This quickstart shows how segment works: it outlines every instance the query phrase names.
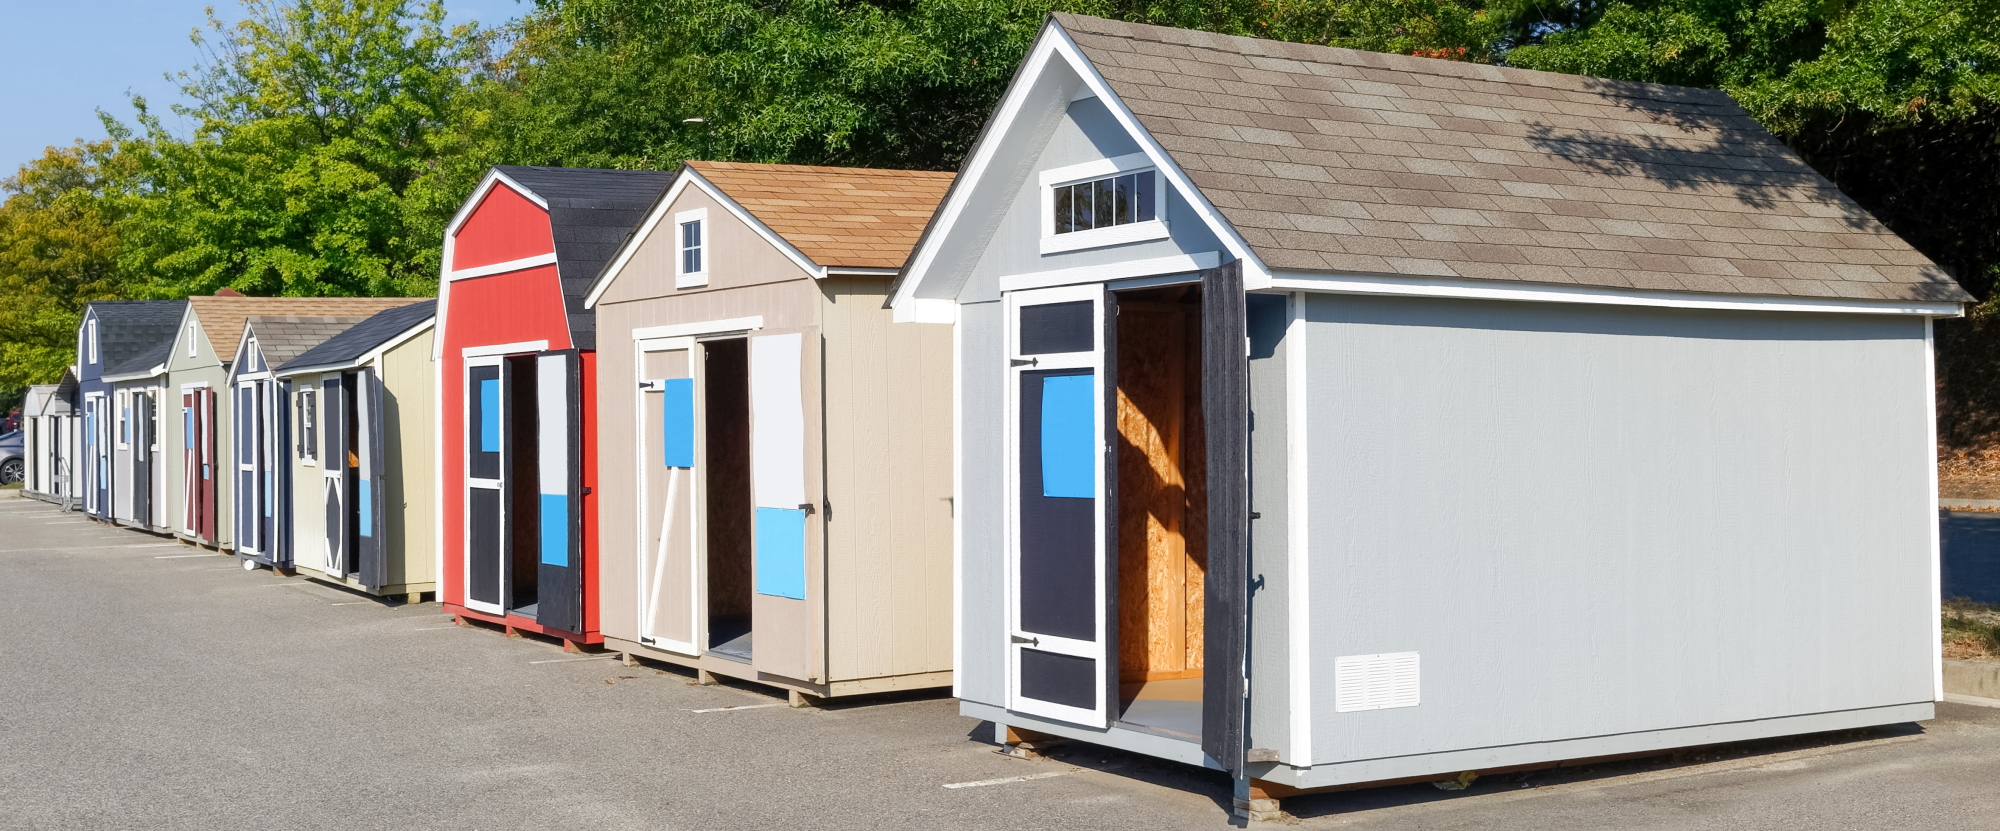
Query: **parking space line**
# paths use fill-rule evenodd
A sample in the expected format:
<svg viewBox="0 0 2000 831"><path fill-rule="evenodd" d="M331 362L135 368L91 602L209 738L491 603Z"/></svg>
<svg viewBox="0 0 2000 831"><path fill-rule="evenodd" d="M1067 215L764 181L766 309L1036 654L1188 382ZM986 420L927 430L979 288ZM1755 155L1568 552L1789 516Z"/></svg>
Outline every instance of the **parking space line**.
<svg viewBox="0 0 2000 831"><path fill-rule="evenodd" d="M198 553L196 554L164 555L154 556L153 559L172 559L201 557L211 557L217 556L211 553Z"/></svg>
<svg viewBox="0 0 2000 831"><path fill-rule="evenodd" d="M556 659L537 661L530 661L529 664L545 664L584 661L605 660L615 659L620 656L614 655L608 655L606 656L595 656L564 659Z"/></svg>
<svg viewBox="0 0 2000 831"><path fill-rule="evenodd" d="M1051 778L1062 776L1077 772L1080 768L996 779L946 784L942 786L947 789L956 789L989 786Z"/></svg>
<svg viewBox="0 0 2000 831"><path fill-rule="evenodd" d="M709 713L781 707L789 707L788 703L781 702L777 703L761 704L691 710L692 713Z"/></svg>

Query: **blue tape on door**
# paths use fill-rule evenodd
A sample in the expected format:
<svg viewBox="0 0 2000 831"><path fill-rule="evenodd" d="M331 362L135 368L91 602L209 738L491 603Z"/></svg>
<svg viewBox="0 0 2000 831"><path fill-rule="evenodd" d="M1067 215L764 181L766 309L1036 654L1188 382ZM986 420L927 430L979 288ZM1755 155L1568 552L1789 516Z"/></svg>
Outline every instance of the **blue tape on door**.
<svg viewBox="0 0 2000 831"><path fill-rule="evenodd" d="M540 494L540 561L545 564L566 567L570 565L568 496L564 494Z"/></svg>
<svg viewBox="0 0 2000 831"><path fill-rule="evenodd" d="M754 564L756 593L803 600L805 596L805 511L796 509L756 507L755 512Z"/></svg>
<svg viewBox="0 0 2000 831"><path fill-rule="evenodd" d="M498 452L500 448L499 423L500 402L499 397L499 381L495 379L484 379L479 382L480 387L481 417L480 431L482 452Z"/></svg>
<svg viewBox="0 0 2000 831"><path fill-rule="evenodd" d="M363 479L358 482L358 498L356 506L358 513L359 534L364 537L372 537L372 524L373 516L371 495L372 489L372 484L368 479Z"/></svg>
<svg viewBox="0 0 2000 831"><path fill-rule="evenodd" d="M1041 450L1043 495L1047 497L1076 498L1094 498L1096 489L1095 476L1095 400L1093 375L1084 374L1044 377L1041 413Z"/></svg>
<svg viewBox="0 0 2000 831"><path fill-rule="evenodd" d="M665 466L691 469L694 465L694 403L692 378L666 379L663 385L663 462Z"/></svg>

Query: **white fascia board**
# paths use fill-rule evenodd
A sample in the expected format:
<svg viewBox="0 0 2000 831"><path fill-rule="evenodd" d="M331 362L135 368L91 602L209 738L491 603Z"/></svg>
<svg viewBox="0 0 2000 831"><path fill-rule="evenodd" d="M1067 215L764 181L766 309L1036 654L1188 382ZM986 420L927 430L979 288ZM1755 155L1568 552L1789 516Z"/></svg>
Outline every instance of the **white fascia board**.
<svg viewBox="0 0 2000 831"><path fill-rule="evenodd" d="M113 375L107 375L101 376L100 380L111 383L116 383L147 380L164 374L166 365L163 363L148 369Z"/></svg>
<svg viewBox="0 0 2000 831"><path fill-rule="evenodd" d="M1260 288L1323 293L1377 295L1663 307L1711 310L1735 310L1780 312L1861 313L1945 317L1961 316L1962 304L1832 298L1787 297L1637 290L1603 287L1513 283L1462 278L1414 277L1294 272L1277 272Z"/></svg>
<svg viewBox="0 0 2000 831"><path fill-rule="evenodd" d="M1215 268L1220 262L1219 252L1210 252L1176 255L1002 276L997 280L1002 291L1014 291L1093 282L1102 282L1185 273Z"/></svg>
<svg viewBox="0 0 2000 831"><path fill-rule="evenodd" d="M669 210L686 188L693 186L709 196L797 265L811 278L823 277L826 272L798 249L752 215L732 198L709 182L691 167L683 165L679 174L666 192L658 199L636 231L626 239L614 255L610 264L596 279L585 297L584 308L594 308L610 285L616 280L637 250L669 214ZM704 252L705 258L713 252Z"/></svg>
<svg viewBox="0 0 2000 831"><path fill-rule="evenodd" d="M1158 170L1187 200L1190 207L1219 238L1230 255L1243 262L1246 288L1264 288L1271 274L1240 235L1224 219L1112 89L1059 24L1052 20L1046 23L1022 68L994 117L994 123L958 178L967 185L955 189L937 216L937 227L911 257L908 278L889 302L893 309L909 303L933 264L943 243L970 201L974 185L990 165L998 144L1008 139L1037 79L1058 56L1081 78L1083 86L1071 98L1098 97Z"/></svg>
<svg viewBox="0 0 2000 831"><path fill-rule="evenodd" d="M868 276L893 276L900 272L900 268L848 267L840 267L828 266L822 268L822 276L835 275Z"/></svg>

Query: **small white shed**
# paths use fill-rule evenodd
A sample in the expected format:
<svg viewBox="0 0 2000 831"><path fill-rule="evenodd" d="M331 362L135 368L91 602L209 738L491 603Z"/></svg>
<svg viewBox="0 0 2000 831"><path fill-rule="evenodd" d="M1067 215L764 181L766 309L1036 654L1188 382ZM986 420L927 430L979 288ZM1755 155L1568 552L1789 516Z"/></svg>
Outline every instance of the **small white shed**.
<svg viewBox="0 0 2000 831"><path fill-rule="evenodd" d="M1056 14L1049 20L891 294L898 320L956 322L958 650L962 713L995 722L1008 740L1032 730L1234 772L1240 797L1925 719L1940 696L1931 325L1970 298L1949 278L1762 130L1721 93L1265 41Z"/></svg>

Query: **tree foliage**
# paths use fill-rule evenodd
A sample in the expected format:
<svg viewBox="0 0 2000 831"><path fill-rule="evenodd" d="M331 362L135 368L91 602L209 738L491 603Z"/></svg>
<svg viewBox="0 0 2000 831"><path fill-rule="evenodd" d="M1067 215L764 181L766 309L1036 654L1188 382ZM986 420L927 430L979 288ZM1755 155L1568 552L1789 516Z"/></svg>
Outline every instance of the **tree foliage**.
<svg viewBox="0 0 2000 831"><path fill-rule="evenodd" d="M108 139L49 150L0 184L7 197L0 205L0 299L0 390L56 379L74 359L76 327L87 302L125 297L131 283L119 265L122 240L119 230L124 191L133 179L134 159Z"/></svg>

